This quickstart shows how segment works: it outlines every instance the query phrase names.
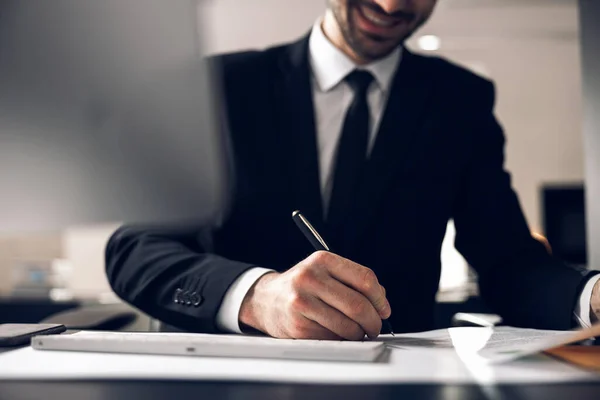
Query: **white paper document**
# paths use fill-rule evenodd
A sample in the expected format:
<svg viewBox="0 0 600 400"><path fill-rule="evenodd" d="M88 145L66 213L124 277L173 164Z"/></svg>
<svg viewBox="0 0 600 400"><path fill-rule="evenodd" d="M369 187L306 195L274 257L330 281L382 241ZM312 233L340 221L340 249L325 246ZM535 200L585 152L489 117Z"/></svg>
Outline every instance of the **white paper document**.
<svg viewBox="0 0 600 400"><path fill-rule="evenodd" d="M388 348L386 356L373 363L330 362L238 358L119 354L64 351L40 351L29 347L0 355L0 379L177 379L245 381L350 384L397 383L407 382L428 383L474 383L485 384L508 383L532 383L586 381L600 379L599 375L561 362L542 354L536 354L510 361L505 357L502 363L488 362L483 355L498 348L512 349L518 345L521 355L524 347L530 348L557 341L564 341L566 333L572 336L572 332L533 331L510 328L494 328L490 334L489 328L450 328L452 329L392 336L384 335L380 339Z"/></svg>
<svg viewBox="0 0 600 400"><path fill-rule="evenodd" d="M474 362L491 363L502 363L563 345L580 341L600 335L600 325L596 325L590 328L574 331L552 331L516 328L510 327L466 327L452 328L416 334L404 334L393 337L381 338L389 346L404 348L440 349L445 348L454 350L460 357Z"/></svg>

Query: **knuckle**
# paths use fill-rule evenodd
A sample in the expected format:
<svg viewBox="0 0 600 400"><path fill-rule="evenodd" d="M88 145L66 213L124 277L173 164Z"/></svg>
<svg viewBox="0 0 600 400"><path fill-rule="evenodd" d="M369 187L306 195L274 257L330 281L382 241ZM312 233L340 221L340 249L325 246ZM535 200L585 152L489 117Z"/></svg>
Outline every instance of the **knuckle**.
<svg viewBox="0 0 600 400"><path fill-rule="evenodd" d="M369 269L370 268L365 268L362 285L363 285L363 289L368 292L373 290L378 284L378 281L376 275L373 270Z"/></svg>
<svg viewBox="0 0 600 400"><path fill-rule="evenodd" d="M333 261L334 256L330 253L326 251L316 251L309 257L311 261L310 263L312 264L323 265L327 265Z"/></svg>
<svg viewBox="0 0 600 400"><path fill-rule="evenodd" d="M295 274L293 279L294 283L298 286L304 286L312 284L317 280L315 271L309 267L304 267L298 269Z"/></svg>
<svg viewBox="0 0 600 400"><path fill-rule="evenodd" d="M306 311L307 311L310 306L310 305L308 301L305 297L300 294L296 292L294 292L290 294L290 295L288 303L291 310L297 312L302 313Z"/></svg>
<svg viewBox="0 0 600 400"><path fill-rule="evenodd" d="M351 302L349 305L350 312L353 317L358 317L362 316L365 312L366 311L366 307L365 302L360 299L361 300L356 300Z"/></svg>
<svg viewBox="0 0 600 400"><path fill-rule="evenodd" d="M301 320L297 320L292 323L290 328L289 331L289 335L293 338L300 339L304 338L308 338L310 335L309 330L306 324L306 323Z"/></svg>

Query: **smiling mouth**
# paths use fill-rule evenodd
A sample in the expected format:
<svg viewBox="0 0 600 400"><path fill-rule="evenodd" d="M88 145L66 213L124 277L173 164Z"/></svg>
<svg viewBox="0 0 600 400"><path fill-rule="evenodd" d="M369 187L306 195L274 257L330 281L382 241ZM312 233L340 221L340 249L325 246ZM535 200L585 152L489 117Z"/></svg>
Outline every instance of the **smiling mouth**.
<svg viewBox="0 0 600 400"><path fill-rule="evenodd" d="M388 16L374 10L370 7L366 5L362 4L356 7L359 14L366 20L375 26L379 28L386 29L391 29L404 22L408 22L412 19L409 15L403 16Z"/></svg>

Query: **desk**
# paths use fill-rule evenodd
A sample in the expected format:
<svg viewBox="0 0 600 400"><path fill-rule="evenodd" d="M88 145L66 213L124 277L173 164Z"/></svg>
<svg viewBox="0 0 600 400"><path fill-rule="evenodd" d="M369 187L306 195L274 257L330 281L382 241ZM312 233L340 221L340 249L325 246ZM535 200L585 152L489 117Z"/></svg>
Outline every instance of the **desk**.
<svg viewBox="0 0 600 400"><path fill-rule="evenodd" d="M190 399L201 400L205 399L282 400L333 400L337 399L352 400L374 400L401 399L414 400L425 399L429 400L538 399L549 400L558 399L597 400L600 392L600 384L526 385L502 385L488 388L475 385L436 385L432 384L398 385L315 385L230 382L201 382L167 381L162 382L134 381L15 382L0 382L0 399L32 399L59 400L72 399L119 400L142 399L146 400L171 399Z"/></svg>
<svg viewBox="0 0 600 400"><path fill-rule="evenodd" d="M128 381L98 380L96 381L0 381L0 399L34 399L57 400L87 398L98 400L119 400L142 399L147 400L170 399L202 399L295 400L313 399L333 400L337 399L352 400L422 399L441 400L476 400L531 399L550 400L557 399L598 400L600 392L600 383L546 384L501 385L490 387L483 387L475 385L439 384L352 385L321 385L265 383L193 381Z"/></svg>

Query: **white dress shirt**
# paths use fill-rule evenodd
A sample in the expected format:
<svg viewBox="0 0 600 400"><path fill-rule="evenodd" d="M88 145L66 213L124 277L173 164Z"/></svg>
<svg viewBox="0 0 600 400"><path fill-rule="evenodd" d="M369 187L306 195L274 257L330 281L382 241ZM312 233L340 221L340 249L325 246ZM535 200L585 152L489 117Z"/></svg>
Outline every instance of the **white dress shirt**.
<svg viewBox="0 0 600 400"><path fill-rule="evenodd" d="M587 328L591 326L592 324L590 317L590 313L591 301L593 289L595 285L600 279L600 274L590 279L585 286L583 290L579 300L576 305L574 312L576 320L577 320L581 327Z"/></svg>
<svg viewBox="0 0 600 400"><path fill-rule="evenodd" d="M312 73L312 89L315 115L321 188L325 211L329 202L333 185L334 163L346 113L353 99L353 92L344 79L357 68L371 72L375 78L368 91L368 101L370 112L370 132L368 154L372 150L381 119L388 99L391 85L402 55L401 47L386 57L368 65L358 66L328 40L321 28L322 21L318 20L312 30L309 43L309 54ZM227 291L217 315L217 327L224 331L242 333L239 324L239 313L242 302L249 290L259 278L273 270L262 268L254 268L247 271L238 278ZM590 281L581 297L576 316L582 325L590 322L589 314L592 286Z"/></svg>

